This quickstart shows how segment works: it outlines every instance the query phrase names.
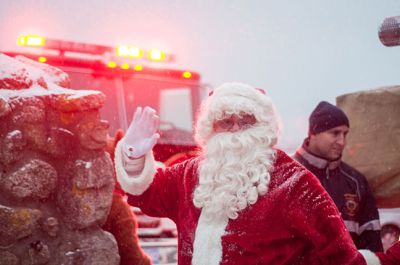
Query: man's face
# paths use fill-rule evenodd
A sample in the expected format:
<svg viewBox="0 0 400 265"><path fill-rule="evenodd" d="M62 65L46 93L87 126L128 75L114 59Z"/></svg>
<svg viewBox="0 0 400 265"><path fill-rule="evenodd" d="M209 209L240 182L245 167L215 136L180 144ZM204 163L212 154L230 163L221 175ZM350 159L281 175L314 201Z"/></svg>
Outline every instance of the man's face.
<svg viewBox="0 0 400 265"><path fill-rule="evenodd" d="M317 155L325 158L329 160L336 160L341 156L346 143L346 136L349 130L349 129L346 125L342 125L323 132L319 133L315 135L311 135L309 138L309 150L313 153Z"/></svg>

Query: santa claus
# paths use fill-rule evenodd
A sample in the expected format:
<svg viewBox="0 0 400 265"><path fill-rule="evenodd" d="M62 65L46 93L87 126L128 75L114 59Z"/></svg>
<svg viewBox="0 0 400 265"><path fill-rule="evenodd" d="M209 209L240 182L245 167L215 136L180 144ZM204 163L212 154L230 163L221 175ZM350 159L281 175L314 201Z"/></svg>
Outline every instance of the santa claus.
<svg viewBox="0 0 400 265"><path fill-rule="evenodd" d="M270 265L279 264L380 264L378 257L368 252L365 259L355 247L336 207L315 176L283 152L274 148L278 135L278 120L271 100L262 90L240 83L226 83L213 91L203 104L196 126L196 140L204 150L199 156L163 169L156 169L151 151L158 138L158 117L152 108L137 109L132 122L124 137L117 146L115 157L117 177L123 189L129 194L128 203L141 208L143 212L151 216L168 217L176 223L178 231L178 264L208 265L229 264L266 264Z"/></svg>

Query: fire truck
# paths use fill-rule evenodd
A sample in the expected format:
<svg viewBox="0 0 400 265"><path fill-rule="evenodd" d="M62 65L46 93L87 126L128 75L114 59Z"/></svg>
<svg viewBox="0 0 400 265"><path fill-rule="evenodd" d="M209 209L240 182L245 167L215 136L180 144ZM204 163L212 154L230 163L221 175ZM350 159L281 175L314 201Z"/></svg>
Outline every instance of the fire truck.
<svg viewBox="0 0 400 265"><path fill-rule="evenodd" d="M34 35L25 35L18 38L19 47L14 51L2 52L10 56L21 55L31 59L57 67L69 75L72 89L85 90L98 90L106 95L106 102L100 112L103 119L110 123L109 136L113 137L118 129L126 130L137 106L149 106L156 110L160 117L160 133L161 137L153 150L156 160L163 162L179 154L185 154L197 150L193 138L193 122L201 100L208 92L208 86L201 83L201 79L198 73L184 69L173 69L167 66L175 61L175 56L158 49L145 50L135 46L121 45L115 47L52 39ZM139 220L139 228L138 232L142 247L152 258L154 264L176 264L176 228L174 223L168 219L153 218L142 214L138 208L133 208Z"/></svg>

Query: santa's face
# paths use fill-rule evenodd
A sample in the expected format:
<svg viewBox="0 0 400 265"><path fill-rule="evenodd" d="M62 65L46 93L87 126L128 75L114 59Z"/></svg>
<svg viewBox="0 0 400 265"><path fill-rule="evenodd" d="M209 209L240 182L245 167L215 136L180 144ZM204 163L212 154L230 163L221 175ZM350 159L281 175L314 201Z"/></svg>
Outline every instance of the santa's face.
<svg viewBox="0 0 400 265"><path fill-rule="evenodd" d="M201 164L199 170L199 184L194 193L194 203L196 207L203 208L202 211L211 218L222 215L226 216L232 219L237 218L238 212L257 201L259 195L266 194L269 182L269 174L268 170L273 163L274 151L270 145L272 136L268 135L267 131L264 126L258 124L253 115L240 113L231 115L220 120L214 121L214 134L209 140L204 148L205 152L205 158ZM232 130L237 127L240 129Z"/></svg>
<svg viewBox="0 0 400 265"><path fill-rule="evenodd" d="M218 133L225 132L238 132L249 128L256 124L256 119L253 114L240 113L240 115L233 114L222 118L223 119L216 120L213 124L213 128L214 132Z"/></svg>

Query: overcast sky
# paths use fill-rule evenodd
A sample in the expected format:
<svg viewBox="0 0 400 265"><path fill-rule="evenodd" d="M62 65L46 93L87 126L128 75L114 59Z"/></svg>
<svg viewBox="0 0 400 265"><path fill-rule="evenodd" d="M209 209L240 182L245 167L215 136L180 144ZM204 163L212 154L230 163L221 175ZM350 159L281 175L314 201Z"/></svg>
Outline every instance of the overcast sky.
<svg viewBox="0 0 400 265"><path fill-rule="evenodd" d="M227 81L240 81L267 89L275 103L282 120L282 145L299 145L307 132L308 115L321 99L334 103L337 95L390 85L400 84L400 47L387 48L380 43L377 35L379 26L385 17L400 15L400 0L339 0L331 1L315 0L247 1L223 0L181 1L91 0L52 1L48 0L0 0L0 50L15 48L15 41L18 35L34 33L54 38L109 45L132 44L150 48L158 47L176 54L177 60L174 66L197 71L202 75L203 82L215 86Z"/></svg>

